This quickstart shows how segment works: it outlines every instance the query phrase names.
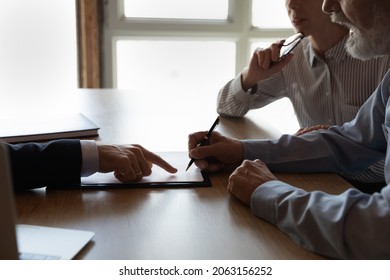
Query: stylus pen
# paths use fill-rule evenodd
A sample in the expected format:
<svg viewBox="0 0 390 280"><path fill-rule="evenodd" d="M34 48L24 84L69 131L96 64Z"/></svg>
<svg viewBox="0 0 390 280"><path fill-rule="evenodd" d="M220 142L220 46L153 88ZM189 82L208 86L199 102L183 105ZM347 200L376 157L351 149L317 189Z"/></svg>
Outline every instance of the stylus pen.
<svg viewBox="0 0 390 280"><path fill-rule="evenodd" d="M213 131L215 129L219 122L219 116L218 116L213 124L205 136L200 142L197 146L203 146L207 144L209 138L210 138ZM194 162L194 159L191 159L186 169L186 172Z"/></svg>

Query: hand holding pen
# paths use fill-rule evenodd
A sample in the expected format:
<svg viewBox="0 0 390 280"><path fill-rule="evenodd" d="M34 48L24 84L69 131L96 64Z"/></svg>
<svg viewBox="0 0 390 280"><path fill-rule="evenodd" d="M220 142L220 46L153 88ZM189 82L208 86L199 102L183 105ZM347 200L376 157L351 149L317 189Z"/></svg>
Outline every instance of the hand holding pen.
<svg viewBox="0 0 390 280"><path fill-rule="evenodd" d="M215 121L211 127L208 131L204 138L199 142L197 146L202 146L206 145L209 139L210 138L213 131L219 123L219 117L217 117ZM186 172L194 162L194 159L191 159L186 169Z"/></svg>

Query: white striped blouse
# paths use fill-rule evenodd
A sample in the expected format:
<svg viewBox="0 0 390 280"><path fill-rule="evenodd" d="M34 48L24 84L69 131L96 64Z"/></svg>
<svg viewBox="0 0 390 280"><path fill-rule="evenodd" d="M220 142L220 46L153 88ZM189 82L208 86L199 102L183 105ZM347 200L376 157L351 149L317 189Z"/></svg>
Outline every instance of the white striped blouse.
<svg viewBox="0 0 390 280"><path fill-rule="evenodd" d="M294 51L294 57L286 67L279 73L266 80L257 83L257 89L249 94L242 89L241 82L241 74L222 88L218 95L217 112L222 115L239 117L243 116L250 110L262 107L278 99L285 97L290 98L301 127L309 127L320 124L339 125L352 120L361 106L375 89L380 82L390 66L390 57L386 56L363 61L351 57L345 50L345 38L327 52L324 59L317 56L311 46L309 41L306 37Z"/></svg>

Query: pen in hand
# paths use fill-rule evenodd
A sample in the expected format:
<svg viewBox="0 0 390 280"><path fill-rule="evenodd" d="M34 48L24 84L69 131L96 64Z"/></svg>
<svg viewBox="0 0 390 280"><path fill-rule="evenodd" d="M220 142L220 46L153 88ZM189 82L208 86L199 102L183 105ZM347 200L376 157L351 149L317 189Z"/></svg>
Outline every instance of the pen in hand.
<svg viewBox="0 0 390 280"><path fill-rule="evenodd" d="M215 129L219 122L219 115L207 133L204 137L198 144L197 146L203 146L207 144L209 138L210 138L213 131ZM186 172L194 162L194 159L191 159L186 169Z"/></svg>

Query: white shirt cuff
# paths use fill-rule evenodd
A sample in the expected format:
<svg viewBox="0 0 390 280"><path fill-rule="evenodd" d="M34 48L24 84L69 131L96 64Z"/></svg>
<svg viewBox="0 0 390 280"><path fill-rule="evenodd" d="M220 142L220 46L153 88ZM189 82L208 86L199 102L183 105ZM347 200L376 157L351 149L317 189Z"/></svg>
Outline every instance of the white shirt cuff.
<svg viewBox="0 0 390 280"><path fill-rule="evenodd" d="M81 140L80 143L81 143L82 157L82 162L81 177L87 177L95 173L99 170L99 157L97 145L95 141L91 140Z"/></svg>

